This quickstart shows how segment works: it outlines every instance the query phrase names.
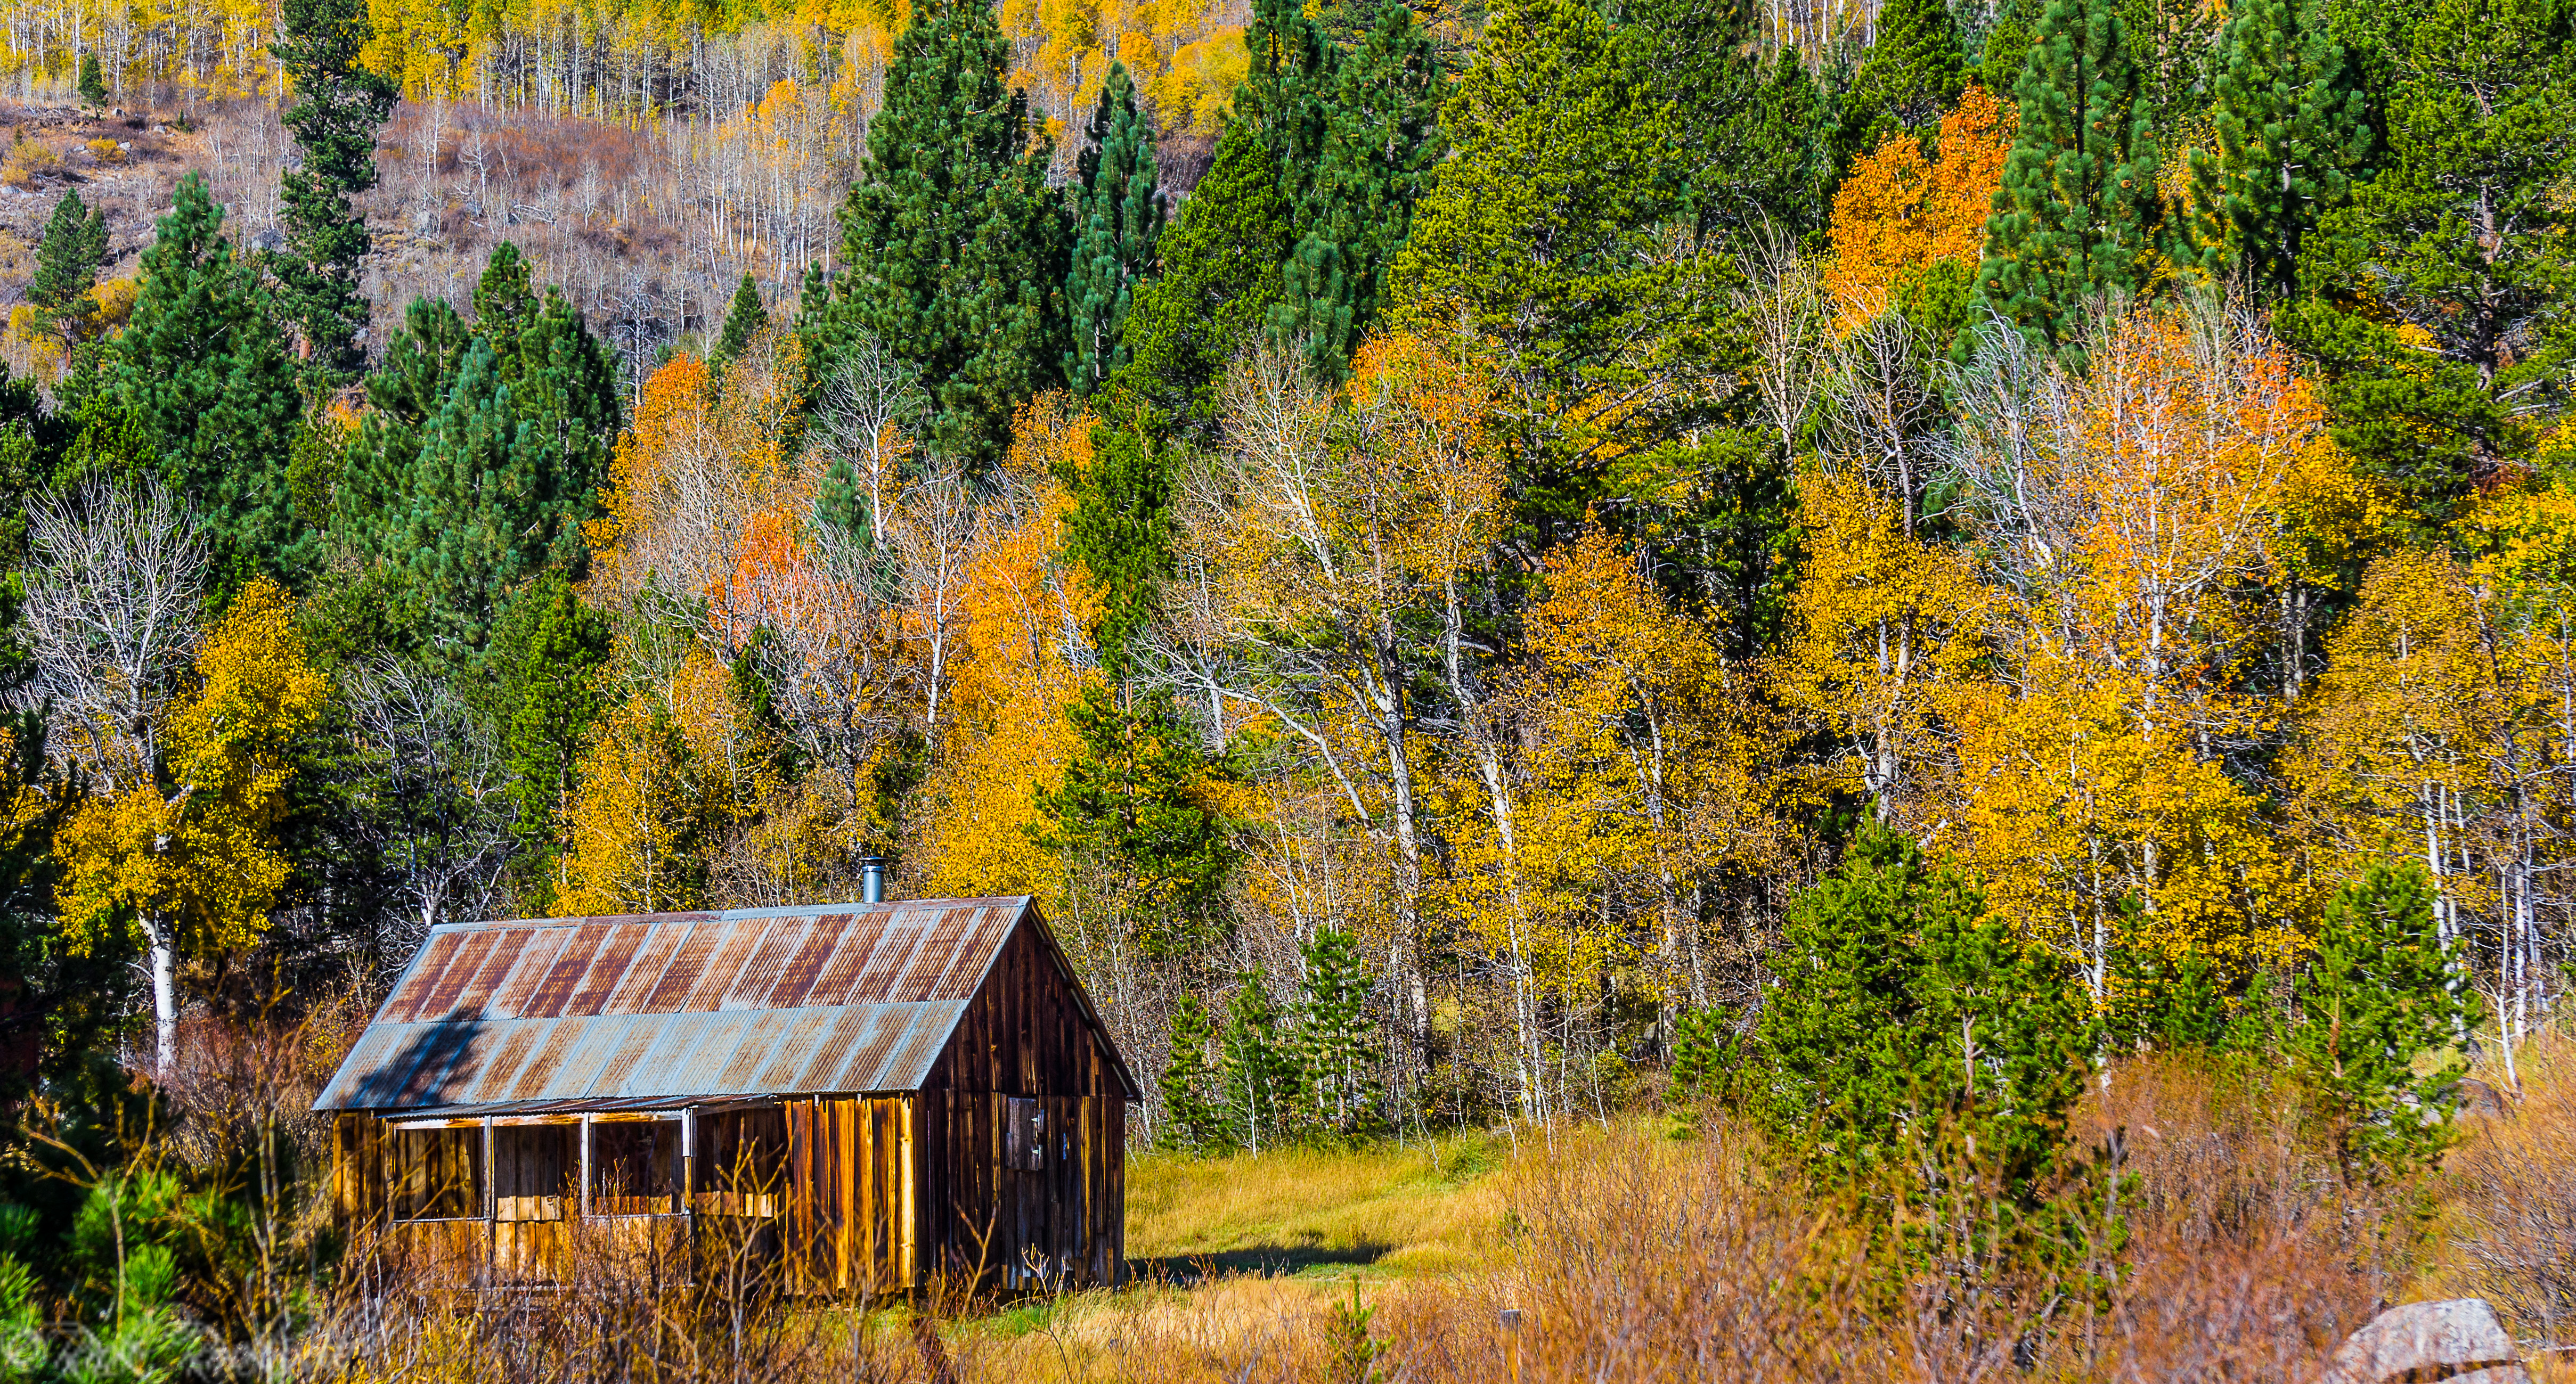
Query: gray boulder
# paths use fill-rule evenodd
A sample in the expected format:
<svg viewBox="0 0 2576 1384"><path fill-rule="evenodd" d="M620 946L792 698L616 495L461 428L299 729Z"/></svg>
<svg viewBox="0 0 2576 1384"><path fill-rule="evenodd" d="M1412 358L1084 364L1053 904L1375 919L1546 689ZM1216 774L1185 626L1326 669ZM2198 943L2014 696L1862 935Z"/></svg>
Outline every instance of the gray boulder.
<svg viewBox="0 0 2576 1384"><path fill-rule="evenodd" d="M2531 1376L2520 1361L2518 1349L2487 1303L2478 1298L2406 1304L2385 1311L2348 1338L2332 1359L2325 1380L2329 1384L2531 1384Z"/></svg>

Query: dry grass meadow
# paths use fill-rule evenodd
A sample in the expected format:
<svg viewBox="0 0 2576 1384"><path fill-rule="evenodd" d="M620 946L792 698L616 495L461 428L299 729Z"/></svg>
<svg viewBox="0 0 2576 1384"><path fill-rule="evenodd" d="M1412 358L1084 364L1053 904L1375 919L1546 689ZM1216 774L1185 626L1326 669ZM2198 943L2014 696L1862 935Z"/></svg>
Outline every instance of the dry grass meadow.
<svg viewBox="0 0 2576 1384"><path fill-rule="evenodd" d="M915 1307L761 1307L755 1296L601 1283L500 1310L353 1296L339 1314L324 1372L361 1380L846 1379L1090 1384L1094 1381L1490 1381L1505 1378L1508 1335L1526 1380L2312 1381L2339 1340L2387 1304L2424 1297L2485 1295L2532 1348L2576 1341L2576 1044L2544 1038L2522 1054L2523 1094L2503 1112L2472 1116L2441 1172L2399 1187L2346 1187L2287 1089L2266 1073L2124 1063L2087 1102L2073 1137L2123 1147L2126 1243L2089 1293L2059 1281L1992 1281L1974 1292L1889 1280L1828 1190L1805 1185L1753 1138L1717 1115L1656 1116L1344 1151L1297 1149L1218 1159L1138 1158L1131 1169L1129 1245L1140 1279L1126 1288L990 1302L942 1294ZM2576 1381L2567 1352L2542 1350L2533 1361L2542 1380Z"/></svg>

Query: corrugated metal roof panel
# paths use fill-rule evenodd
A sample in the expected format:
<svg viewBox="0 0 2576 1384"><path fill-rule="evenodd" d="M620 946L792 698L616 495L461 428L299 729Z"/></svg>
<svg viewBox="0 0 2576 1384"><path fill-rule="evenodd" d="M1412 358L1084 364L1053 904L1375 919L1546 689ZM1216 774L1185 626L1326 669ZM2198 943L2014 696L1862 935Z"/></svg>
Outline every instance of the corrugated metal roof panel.
<svg viewBox="0 0 2576 1384"><path fill-rule="evenodd" d="M1002 945L1033 913L1027 899L986 899L446 925L436 928L317 1102L316 1109L515 1109L534 1103L684 1102L799 1093L917 1090Z"/></svg>

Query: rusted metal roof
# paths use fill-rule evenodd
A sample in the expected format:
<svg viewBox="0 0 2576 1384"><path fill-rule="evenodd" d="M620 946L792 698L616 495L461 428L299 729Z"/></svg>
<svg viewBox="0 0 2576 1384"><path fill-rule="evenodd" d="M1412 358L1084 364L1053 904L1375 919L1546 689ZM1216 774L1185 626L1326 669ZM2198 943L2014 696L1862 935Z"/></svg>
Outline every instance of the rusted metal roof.
<svg viewBox="0 0 2576 1384"><path fill-rule="evenodd" d="M557 1102L648 1104L781 1094L894 1092L919 1088L1005 941L1022 922L1045 927L1027 898L993 898L444 925L432 931L314 1106L316 1110L403 1110L520 1107Z"/></svg>

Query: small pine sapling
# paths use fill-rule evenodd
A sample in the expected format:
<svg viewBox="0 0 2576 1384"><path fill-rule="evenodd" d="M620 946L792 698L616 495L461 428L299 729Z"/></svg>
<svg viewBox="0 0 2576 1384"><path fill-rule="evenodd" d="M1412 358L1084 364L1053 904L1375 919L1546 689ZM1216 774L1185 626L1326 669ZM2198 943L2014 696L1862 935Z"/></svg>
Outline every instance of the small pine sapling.
<svg viewBox="0 0 2576 1384"><path fill-rule="evenodd" d="M1349 1304L1333 1303L1325 1333L1333 1355L1328 1378L1335 1384L1382 1384L1389 1377L1379 1366L1388 1349L1372 1335L1373 1308L1362 1304L1358 1276L1351 1277L1351 1298Z"/></svg>
<svg viewBox="0 0 2576 1384"><path fill-rule="evenodd" d="M1223 1147L1226 1141L1223 1114L1215 1095L1222 1073L1209 1054L1218 1034L1207 1008L1196 995L1184 995L1175 1006L1170 1029L1170 1055L1159 1083L1165 1109L1165 1126L1157 1143L1171 1151L1196 1152Z"/></svg>
<svg viewBox="0 0 2576 1384"><path fill-rule="evenodd" d="M2341 1168L2348 1183L2381 1183L2436 1162L2455 1137L2451 1122L2465 1065L2451 1048L2481 1016L2481 1006L2458 960L2436 930L2433 888L2419 865L2378 863L2342 886L2328 906L2314 958L2296 988L2297 1024L2288 1037L2289 1056L2313 1087L2334 1127ZM2418 1071L2418 1059L2429 1052L2440 1056Z"/></svg>

